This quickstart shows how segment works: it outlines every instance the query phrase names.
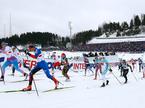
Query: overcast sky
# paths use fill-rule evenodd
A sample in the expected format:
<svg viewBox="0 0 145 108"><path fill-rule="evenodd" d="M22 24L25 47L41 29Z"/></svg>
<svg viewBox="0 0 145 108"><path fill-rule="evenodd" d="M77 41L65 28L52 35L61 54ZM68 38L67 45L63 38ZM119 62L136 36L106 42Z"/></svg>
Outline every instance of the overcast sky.
<svg viewBox="0 0 145 108"><path fill-rule="evenodd" d="M138 15L145 13L145 0L0 0L0 37L4 36L4 34L9 35L9 29L10 15L11 13L12 27L12 34L18 34L26 32L38 31L43 32L50 32L55 33L59 35L65 36L70 34L69 33L68 22L71 21L72 23L72 33L76 33L82 31L91 29L95 31L98 27L98 26L105 22L113 21L117 22L128 21L133 17L133 15L139 14Z"/></svg>

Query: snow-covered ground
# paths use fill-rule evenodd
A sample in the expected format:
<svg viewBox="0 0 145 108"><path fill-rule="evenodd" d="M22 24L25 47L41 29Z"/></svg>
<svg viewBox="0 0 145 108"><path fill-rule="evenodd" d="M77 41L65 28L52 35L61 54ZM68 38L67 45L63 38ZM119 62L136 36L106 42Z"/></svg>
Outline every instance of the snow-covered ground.
<svg viewBox="0 0 145 108"><path fill-rule="evenodd" d="M39 96L37 96L35 91L24 92L8 93L0 93L0 108L145 108L145 102L144 104L145 96L145 80L141 80L142 74L142 73L138 71L138 66L136 63L136 67L134 71L134 74L137 78L137 82L131 72L129 72L128 77L129 80L127 84L123 85L118 83L116 79L113 75L108 73L107 77L110 81L109 85L103 88L100 87L100 86L102 82L100 78L98 76L98 80L93 80L94 77L90 71L88 71L87 76L84 76L84 71L76 73L75 71L74 73L72 68L69 72L70 77L71 75L71 81L69 82L65 82L65 78L64 78L59 70L56 70L55 75L56 78L64 84L64 85L59 84L59 87L73 87L60 90L53 91L47 92L43 92L43 91L54 88L54 86L53 82L49 79L47 79L43 71L38 72L34 77L35 78L39 94ZM24 79L20 73L16 73L14 77L10 76L11 72L11 68L9 67L6 71L5 85L3 82L0 82L0 92L2 91L13 90L21 89L27 86L28 82L16 82ZM120 73L117 67L113 67L113 72L122 83L124 82L124 78L120 77ZM124 53L119 57L131 57L129 56L136 57L134 56L136 55L128 54ZM139 57L142 55L142 54L135 56ZM29 71L25 69L23 69L27 72ZM33 90L35 90L34 85L33 86Z"/></svg>

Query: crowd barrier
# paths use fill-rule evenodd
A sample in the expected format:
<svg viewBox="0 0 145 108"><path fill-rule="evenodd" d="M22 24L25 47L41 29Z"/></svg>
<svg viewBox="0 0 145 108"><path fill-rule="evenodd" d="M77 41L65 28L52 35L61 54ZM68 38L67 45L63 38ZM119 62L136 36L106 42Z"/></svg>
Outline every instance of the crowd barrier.
<svg viewBox="0 0 145 108"><path fill-rule="evenodd" d="M71 64L72 64L71 69L75 70L73 71L77 70L81 70L85 69L85 64L83 58L84 57L79 57L77 58L76 58L72 59L74 58L68 59L70 65ZM119 61L118 57L116 55L112 55L110 56L104 56L110 64L116 65ZM34 59L29 60L25 58L24 60L23 58L24 63L31 68L33 68L37 63L38 62ZM88 59L90 63L90 65L92 68L96 66L95 65L94 61L95 57L88 57ZM48 64L49 69L51 69L53 66L54 61L51 59L46 59L46 60ZM0 62L3 62L4 61L4 57L0 57Z"/></svg>

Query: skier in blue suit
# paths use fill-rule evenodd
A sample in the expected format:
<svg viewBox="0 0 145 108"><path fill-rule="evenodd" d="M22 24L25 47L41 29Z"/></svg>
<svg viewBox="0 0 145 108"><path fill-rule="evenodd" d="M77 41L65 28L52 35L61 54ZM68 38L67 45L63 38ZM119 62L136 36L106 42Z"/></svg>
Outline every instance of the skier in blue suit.
<svg viewBox="0 0 145 108"><path fill-rule="evenodd" d="M101 86L102 87L106 87L104 86L109 84L109 80L106 79L106 75L109 69L109 64L105 57L101 56L100 55L98 62L99 63L101 63L101 69L102 67L101 71L102 69L101 74L101 75L103 82Z"/></svg>
<svg viewBox="0 0 145 108"><path fill-rule="evenodd" d="M22 90L27 91L31 91L32 89L32 87L33 75L40 70L43 69L43 70L48 78L49 78L54 81L55 85L55 89L57 89L59 82L54 76L50 75L50 71L49 71L47 62L45 61L40 49L36 48L35 45L29 45L29 46L28 50L30 50L28 51L26 49L25 53L31 57L35 59L37 59L37 64L36 65L31 71L29 75L29 85L25 88ZM34 55L30 53L29 52L30 51L35 51L34 52L35 54Z"/></svg>
<svg viewBox="0 0 145 108"><path fill-rule="evenodd" d="M7 67L11 65L13 65L16 70L21 73L25 76L25 81L27 78L28 74L26 73L21 69L20 68L18 65L18 60L14 55L12 48L9 46L8 47L8 43L2 42L1 44L2 48L0 52L4 53L6 56L6 60L2 66L2 72L0 80L3 81L4 81L5 70L6 68Z"/></svg>

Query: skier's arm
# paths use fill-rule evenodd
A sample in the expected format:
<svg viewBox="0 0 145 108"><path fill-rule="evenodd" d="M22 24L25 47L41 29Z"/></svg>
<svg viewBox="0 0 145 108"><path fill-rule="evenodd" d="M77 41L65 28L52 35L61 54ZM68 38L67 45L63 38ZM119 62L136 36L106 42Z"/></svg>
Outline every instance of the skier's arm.
<svg viewBox="0 0 145 108"><path fill-rule="evenodd" d="M66 57L65 62L66 60L66 65L70 64L68 63L68 59Z"/></svg>
<svg viewBox="0 0 145 108"><path fill-rule="evenodd" d="M26 50L25 49L25 53L31 57L35 59L41 54L41 51L37 50L39 51L36 51L35 55L32 54Z"/></svg>
<svg viewBox="0 0 145 108"><path fill-rule="evenodd" d="M35 59L38 58L34 55L28 52L27 51L27 55L28 55L33 58Z"/></svg>
<svg viewBox="0 0 145 108"><path fill-rule="evenodd" d="M132 67L128 64L127 63L128 68L129 66L132 73L133 71Z"/></svg>
<svg viewBox="0 0 145 108"><path fill-rule="evenodd" d="M118 70L121 69L121 64L118 65Z"/></svg>
<svg viewBox="0 0 145 108"><path fill-rule="evenodd" d="M109 72L112 72L113 71L111 66L108 62L108 64L109 70L108 68Z"/></svg>

